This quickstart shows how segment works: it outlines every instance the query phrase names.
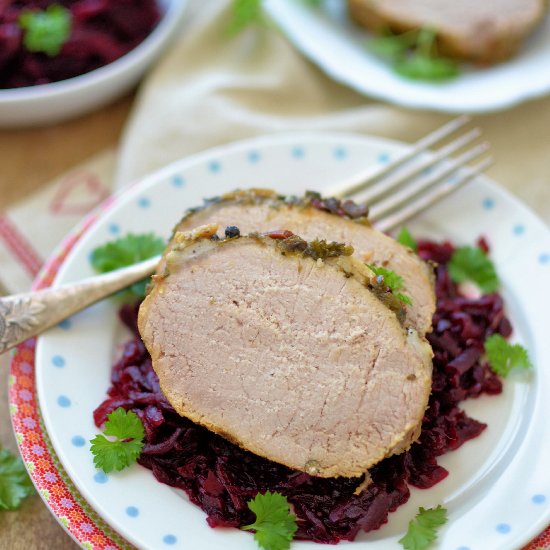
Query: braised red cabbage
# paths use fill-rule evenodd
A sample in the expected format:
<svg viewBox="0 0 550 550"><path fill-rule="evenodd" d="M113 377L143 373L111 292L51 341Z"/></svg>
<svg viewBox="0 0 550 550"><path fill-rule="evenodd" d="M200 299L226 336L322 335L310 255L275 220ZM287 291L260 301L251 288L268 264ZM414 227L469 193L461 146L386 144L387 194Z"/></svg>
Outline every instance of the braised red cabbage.
<svg viewBox="0 0 550 550"><path fill-rule="evenodd" d="M159 21L160 15L156 0L5 0L0 2L0 89L24 87L64 80L86 73L110 63L132 50L146 38ZM18 20L22 11L43 10L55 3L70 10L72 21L71 33L58 55L51 57L44 53L32 53L23 46L24 31L18 26Z"/></svg>
<svg viewBox="0 0 550 550"><path fill-rule="evenodd" d="M420 241L418 254L423 258L437 262L436 275L437 308L433 320L434 330L428 337L434 350L434 370L432 394L423 422L420 439L406 453L386 459L370 470L372 483L358 495L353 494L361 480L340 478L322 479L289 469L248 452L184 418L178 416L162 394L148 354L139 337L136 325L137 307L125 306L120 313L121 319L136 335L126 344L122 356L112 369L110 395L94 412L95 423L100 428L109 413L119 407L135 411L144 422L146 441L139 463L152 471L159 481L184 490L191 501L204 509L210 527L239 527L255 521L246 503L259 492L276 491L286 495L299 521L296 538L334 544L342 540L353 540L360 530L371 531L387 522L388 514L409 499L409 485L427 489L445 478L448 472L437 463L437 457L455 449L481 433L487 426L467 416L460 408L460 401L485 394L499 394L502 390L501 382L481 359L484 339L495 331L506 337L511 335L511 326L504 312L502 299L497 293L472 299L463 296L449 277L445 266L454 249L451 244Z"/></svg>

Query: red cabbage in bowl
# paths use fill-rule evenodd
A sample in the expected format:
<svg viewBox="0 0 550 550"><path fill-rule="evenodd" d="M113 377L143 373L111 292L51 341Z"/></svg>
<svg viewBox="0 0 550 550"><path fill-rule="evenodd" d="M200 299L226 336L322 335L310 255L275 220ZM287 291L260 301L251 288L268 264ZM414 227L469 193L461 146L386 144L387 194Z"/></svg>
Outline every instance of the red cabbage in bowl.
<svg viewBox="0 0 550 550"><path fill-rule="evenodd" d="M510 336L511 326L504 312L502 298L496 293L472 299L461 295L458 288L449 278L446 266L454 250L452 244L420 241L418 254L424 259L437 262L436 275L437 308L433 320L434 331L427 336L434 350L434 371L431 397L423 422L420 439L407 452L384 460L370 470L372 481L359 495L354 494L362 479L320 479L289 469L248 452L184 418L178 416L162 394L148 354L137 333L137 307L125 306L120 313L122 320L136 336L126 344L121 359L113 366L109 396L94 412L95 424L100 427L112 411L119 407L136 412L143 422L146 433L146 441L139 463L152 471L159 481L184 490L191 501L204 509L210 527L238 527L252 523L254 518L246 503L259 492L277 491L287 496L298 519L296 538L334 544L342 540L353 540L360 531L372 531L387 522L389 513L409 499L409 485L425 489L430 488L447 476L448 472L437 463L437 457L455 449L481 433L487 426L467 416L460 408L460 401L485 394L499 394L502 390L501 382L482 360L483 345L485 338L494 333Z"/></svg>
<svg viewBox="0 0 550 550"><path fill-rule="evenodd" d="M156 0L0 0L0 89L19 88L64 80L86 73L110 63L132 50L150 34L160 19L160 14ZM23 45L24 31L18 26L18 20L22 11L44 10L55 3L70 10L72 22L71 33L58 55L51 57L44 53L28 51Z"/></svg>

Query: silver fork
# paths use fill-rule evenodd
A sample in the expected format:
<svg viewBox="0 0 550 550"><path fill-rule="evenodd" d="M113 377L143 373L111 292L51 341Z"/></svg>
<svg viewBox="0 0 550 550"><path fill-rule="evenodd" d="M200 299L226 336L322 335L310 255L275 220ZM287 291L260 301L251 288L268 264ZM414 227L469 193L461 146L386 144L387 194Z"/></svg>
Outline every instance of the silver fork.
<svg viewBox="0 0 550 550"><path fill-rule="evenodd" d="M358 197L370 206L369 217L378 230L390 231L412 217L423 211L479 174L492 163L491 157L486 157L470 167L469 162L483 155L488 149L488 143L477 144L454 158L450 156L475 140L482 132L477 128L464 133L432 154L427 154L430 148L465 126L469 121L469 117L458 117L418 141L409 150L378 170L365 173L327 189L326 195L344 199ZM55 288L0 298L0 354L5 351L38 334L94 303L152 274L159 260L158 256L129 267Z"/></svg>

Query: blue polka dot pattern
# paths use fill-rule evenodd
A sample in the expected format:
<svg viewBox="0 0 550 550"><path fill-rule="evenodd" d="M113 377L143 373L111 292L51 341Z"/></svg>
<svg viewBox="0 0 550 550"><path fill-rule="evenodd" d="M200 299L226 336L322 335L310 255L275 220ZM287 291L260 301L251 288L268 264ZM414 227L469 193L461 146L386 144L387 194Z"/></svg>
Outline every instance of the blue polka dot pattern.
<svg viewBox="0 0 550 550"><path fill-rule="evenodd" d="M208 165L209 172L216 173L220 172L221 168L221 164L217 161L211 161Z"/></svg>
<svg viewBox="0 0 550 550"><path fill-rule="evenodd" d="M486 210L490 210L494 208L495 204L495 203L494 199L487 197L489 198L485 198L482 203L484 209Z"/></svg>
<svg viewBox="0 0 550 550"><path fill-rule="evenodd" d="M150 199L146 197L140 197L137 202L139 207L145 209L150 207L151 203Z"/></svg>
<svg viewBox="0 0 550 550"><path fill-rule="evenodd" d="M138 516L139 514L139 509L133 506L130 506L126 508L126 514L130 517L134 518Z"/></svg>
<svg viewBox="0 0 550 550"><path fill-rule="evenodd" d="M523 235L525 232L525 226L521 224L517 224L513 227L513 231L514 235L519 236Z"/></svg>
<svg viewBox="0 0 550 550"><path fill-rule="evenodd" d="M116 236L120 234L121 229L119 225L115 223L111 223L110 225L109 223L108 229L109 233Z"/></svg>
<svg viewBox="0 0 550 550"><path fill-rule="evenodd" d="M249 162L254 163L258 163L261 158L261 156L259 152L257 151L250 151L247 156Z"/></svg>
<svg viewBox="0 0 550 550"><path fill-rule="evenodd" d="M334 157L337 159L341 159L339 160L346 158L348 154L347 150L343 147L337 147L334 151Z"/></svg>
<svg viewBox="0 0 550 550"><path fill-rule="evenodd" d="M502 534L507 534L511 531L511 527L509 524L505 523L501 523L496 526L496 531Z"/></svg>
<svg viewBox="0 0 550 550"><path fill-rule="evenodd" d="M432 173L433 169L433 167L429 166L422 171L422 175L426 176Z"/></svg>
<svg viewBox="0 0 550 550"><path fill-rule="evenodd" d="M532 499L531 499L534 504L543 504L546 500L546 499L545 495L541 494L536 494L532 496Z"/></svg>
<svg viewBox="0 0 550 550"><path fill-rule="evenodd" d="M58 324L58 327L64 330L66 330L70 329L71 325L71 323L70 319L65 319Z"/></svg>
<svg viewBox="0 0 550 550"><path fill-rule="evenodd" d="M171 182L174 187L179 188L183 187L185 184L185 179L180 175L176 175L172 178Z"/></svg>
<svg viewBox="0 0 550 550"><path fill-rule="evenodd" d="M55 367L62 368L65 366L65 360L62 356L56 355L52 357L52 363Z"/></svg>
<svg viewBox="0 0 550 550"><path fill-rule="evenodd" d="M85 439L81 436L77 435L78 436L74 436L71 441L74 446L77 447L83 447L86 443Z"/></svg>
<svg viewBox="0 0 550 550"><path fill-rule="evenodd" d="M292 156L297 159L300 159L304 157L305 156L305 152L303 148L301 147L293 147L291 151Z"/></svg>
<svg viewBox="0 0 550 550"><path fill-rule="evenodd" d="M163 537L163 542L168 545L172 545L176 544L177 540L177 537L171 534L168 534Z"/></svg>
<svg viewBox="0 0 550 550"><path fill-rule="evenodd" d="M94 476L93 478L96 483L100 484L104 484L108 482L108 477L104 472L98 471Z"/></svg>
<svg viewBox="0 0 550 550"><path fill-rule="evenodd" d="M377 158L377 162L381 164L385 164L389 163L391 159L390 155L386 152L382 152L384 153L380 153Z"/></svg>
<svg viewBox="0 0 550 550"><path fill-rule="evenodd" d="M71 406L71 400L66 396L62 395L58 397L57 402L60 407L67 408Z"/></svg>
<svg viewBox="0 0 550 550"><path fill-rule="evenodd" d="M541 253L538 259L540 264L545 265L549 263L550 263L550 254L548 253Z"/></svg>

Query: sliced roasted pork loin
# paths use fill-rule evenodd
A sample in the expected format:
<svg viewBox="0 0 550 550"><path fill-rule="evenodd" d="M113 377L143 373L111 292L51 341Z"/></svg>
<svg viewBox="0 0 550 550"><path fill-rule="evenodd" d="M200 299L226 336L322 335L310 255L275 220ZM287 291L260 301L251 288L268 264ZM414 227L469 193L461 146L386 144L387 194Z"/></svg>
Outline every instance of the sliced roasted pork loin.
<svg viewBox="0 0 550 550"><path fill-rule="evenodd" d="M276 194L272 190L253 189L231 193L207 202L204 208L191 210L176 227L176 231L186 231L202 225L217 223L222 228L235 225L245 234L251 232L285 228L308 240L325 239L352 244L358 259L392 270L404 278L404 287L401 292L411 297L412 305L407 308L407 319L422 335L431 330L432 317L435 310L435 298L432 268L419 258L413 251L370 226L365 216L367 210L348 201L342 203L333 199L323 200L313 194L308 194L302 199L289 199Z"/></svg>
<svg viewBox="0 0 550 550"><path fill-rule="evenodd" d="M447 55L476 62L491 63L504 60L515 54L524 39L542 19L548 8L548 0L348 0L350 14L359 24L376 31L386 31L390 29L396 32L403 32L429 26L437 31L439 49Z"/></svg>
<svg viewBox="0 0 550 550"><path fill-rule="evenodd" d="M405 450L417 439L431 388L431 348L412 328L406 329L368 286L376 279L371 271L351 256L352 248L341 244L309 243L287 232L271 232L271 237L256 235L223 239L211 238L217 226L205 226L193 232L175 234L166 255L163 275L156 275L152 289L139 310L139 329L160 380L161 389L176 411L256 454L298 470L322 477L359 476L385 457Z"/></svg>

